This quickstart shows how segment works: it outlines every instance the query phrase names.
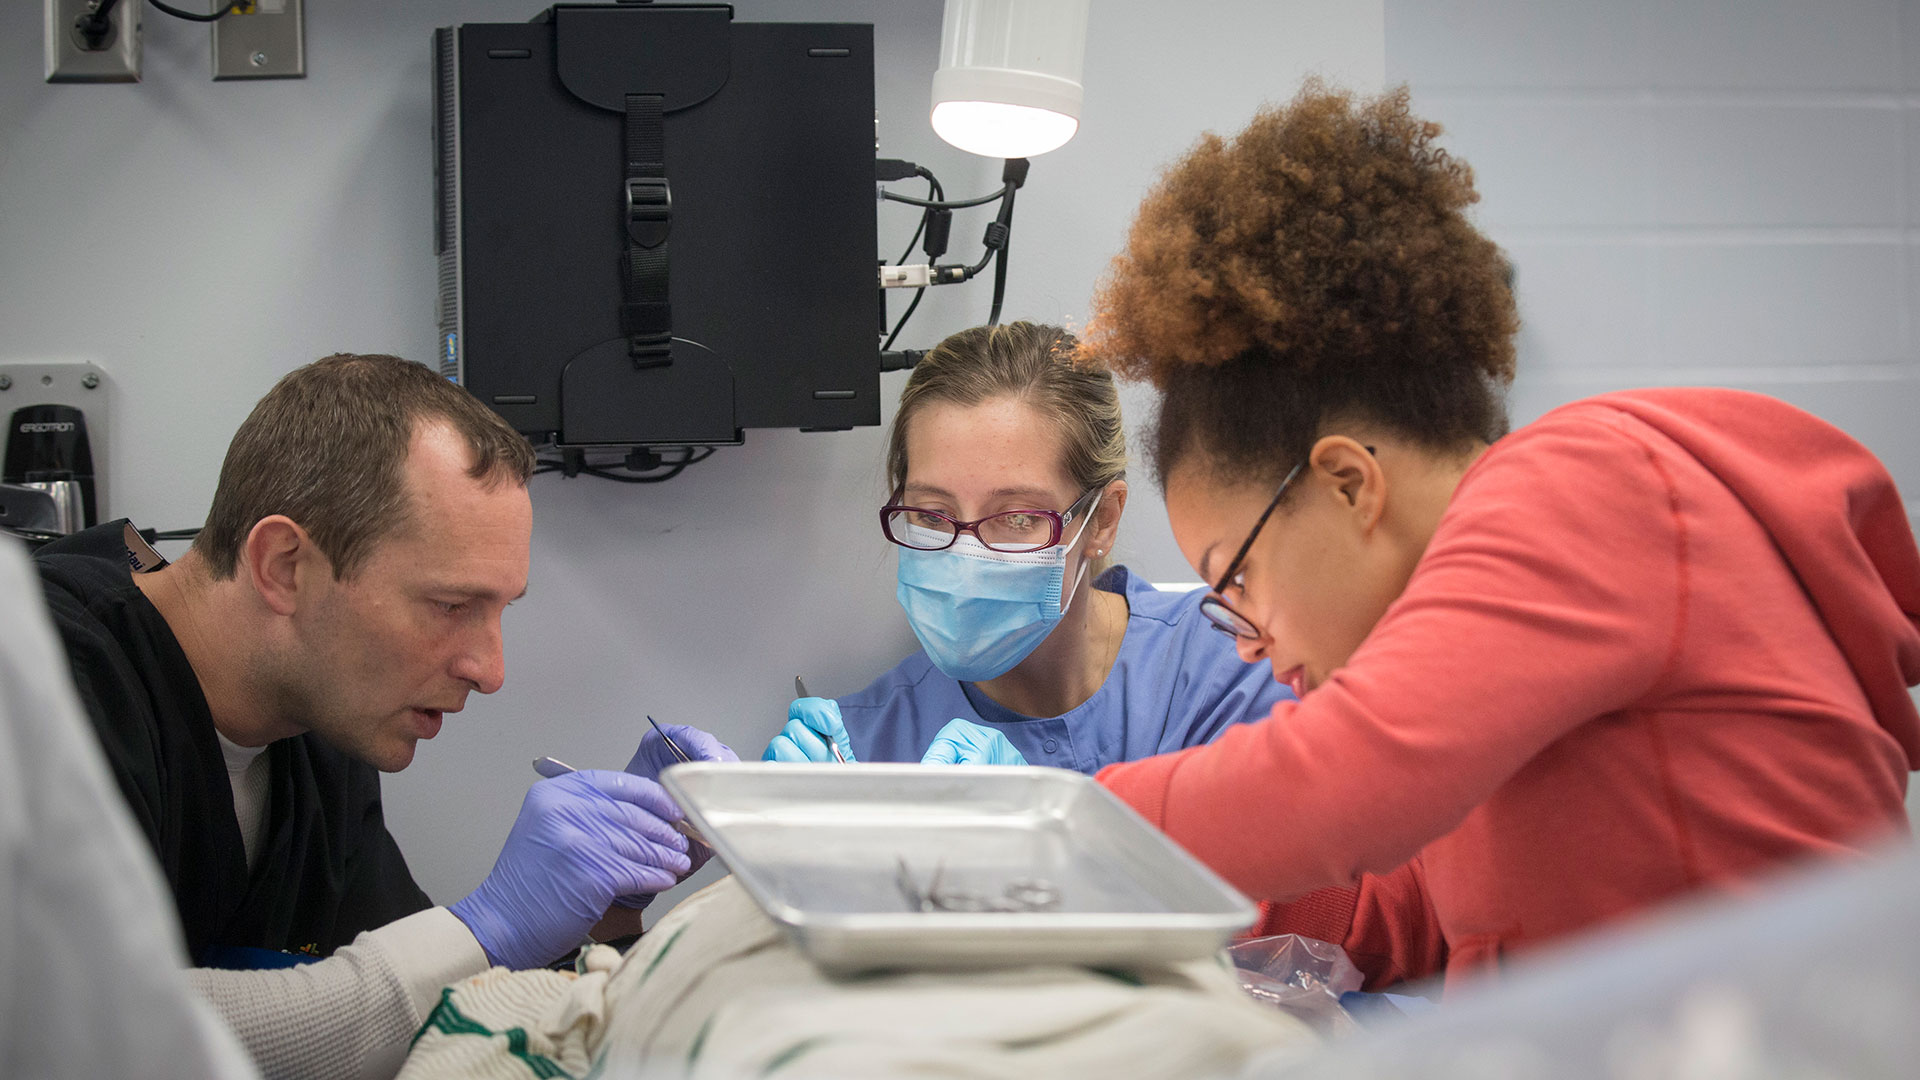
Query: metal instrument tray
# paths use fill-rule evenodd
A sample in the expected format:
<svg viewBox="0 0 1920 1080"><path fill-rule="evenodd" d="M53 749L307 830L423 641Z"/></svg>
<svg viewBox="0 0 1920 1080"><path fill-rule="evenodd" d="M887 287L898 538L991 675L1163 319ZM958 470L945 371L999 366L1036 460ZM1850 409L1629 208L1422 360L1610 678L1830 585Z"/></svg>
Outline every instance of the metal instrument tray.
<svg viewBox="0 0 1920 1080"><path fill-rule="evenodd" d="M835 973L898 967L976 968L1052 963L1123 967L1205 957L1257 917L1253 904L1088 776L1043 767L696 763L668 767L661 781L760 907L821 967ZM1056 910L963 912L915 910L899 884L902 862L922 884L938 870L946 887L994 896L1019 879L1042 880L1058 891Z"/></svg>

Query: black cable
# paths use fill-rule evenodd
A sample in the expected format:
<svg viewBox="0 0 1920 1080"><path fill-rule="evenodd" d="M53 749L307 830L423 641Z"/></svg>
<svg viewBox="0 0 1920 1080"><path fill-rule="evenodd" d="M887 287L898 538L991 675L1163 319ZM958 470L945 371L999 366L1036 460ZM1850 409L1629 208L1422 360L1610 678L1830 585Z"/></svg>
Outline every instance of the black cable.
<svg viewBox="0 0 1920 1080"><path fill-rule="evenodd" d="M661 463L666 467L665 472L655 473L620 472L600 466L583 464L581 471L587 475L624 483L657 483L677 477L688 466L707 460L716 450L712 447L697 448L687 447L685 456L677 461Z"/></svg>
<svg viewBox="0 0 1920 1080"><path fill-rule="evenodd" d="M628 484L645 484L663 482L677 477L687 466L683 463L668 468L663 472L655 474L628 474L593 466L583 466L580 472L584 475Z"/></svg>
<svg viewBox="0 0 1920 1080"><path fill-rule="evenodd" d="M889 350L924 297L926 286L921 286L915 290L913 298L888 335L881 347L882 352ZM902 255L896 261L896 265L904 264L920 240L937 208L929 206L923 210L919 224ZM937 178L928 170L922 168L918 170L929 181L929 201L938 201L944 197L944 190Z"/></svg>
<svg viewBox="0 0 1920 1080"><path fill-rule="evenodd" d="M1005 227L1001 231L1001 243L995 251L996 259L993 295L987 326L998 325L1005 293L1008 253L1010 245L1010 227L1014 197L1013 189L1009 187L1006 200L1002 207L998 223Z"/></svg>
<svg viewBox="0 0 1920 1080"><path fill-rule="evenodd" d="M658 483L676 477L689 466L706 460L714 454L715 447L702 447L683 447L684 454L675 460L661 462L664 471L653 473L637 473L620 470L616 467L587 463L582 452L575 473L623 483ZM539 458L534 475L549 472L562 472L571 475L565 462Z"/></svg>
<svg viewBox="0 0 1920 1080"><path fill-rule="evenodd" d="M1000 190L988 195L968 200L950 202L926 200L897 194L883 189L880 194L883 199L925 208L954 209L961 209L988 204L1004 198L1014 190L1014 185L1009 183Z"/></svg>
<svg viewBox="0 0 1920 1080"><path fill-rule="evenodd" d="M601 468L614 468L610 462L586 462L584 455L590 450L618 451L620 447L563 447L547 444L537 449L541 452L558 451L562 458L543 456L536 457L537 469L551 468L564 470L566 463L564 459L569 454L578 455L580 466L591 465ZM690 464L705 460L715 452L716 446L672 446L662 448L671 451L678 451L681 456L669 461L662 461L663 465Z"/></svg>
<svg viewBox="0 0 1920 1080"><path fill-rule="evenodd" d="M203 14L183 11L158 0L147 0L152 6L165 14L184 20L206 23L214 22L230 13L240 6L243 0L231 0L219 10Z"/></svg>
<svg viewBox="0 0 1920 1080"><path fill-rule="evenodd" d="M964 280L970 280L981 272L994 258L998 251L997 247L989 245L978 262L969 267L964 268Z"/></svg>
<svg viewBox="0 0 1920 1080"><path fill-rule="evenodd" d="M1002 178L1007 187L1007 194L998 211L995 222L988 227L986 241L996 254L995 279L988 323L989 327L998 324L1004 300L1011 235L1011 224L1015 206L1015 192L1023 185L1029 173L1030 162L1023 158L1012 158L1004 162Z"/></svg>
<svg viewBox="0 0 1920 1080"><path fill-rule="evenodd" d="M194 540L202 530L199 526L194 528L156 531L152 536L152 541L167 541Z"/></svg>
<svg viewBox="0 0 1920 1080"><path fill-rule="evenodd" d="M926 229L930 214L936 211L951 211L999 201L1000 205L995 222L988 227L984 252L979 262L962 269L958 279L939 274L940 281L969 280L984 270L989 262L995 263L995 280L988 325L997 325L1004 302L1007 271L1007 249L1010 245L1010 229L1016 192L1025 183L1030 167L1027 158L1013 158L1004 162L1002 176L1003 186L998 193L969 200L946 202L940 193L930 191L931 198L923 200L901 195L881 189L882 199L923 207L924 211L920 229ZM924 291L923 286L882 345L881 352L888 353L908 318L917 306Z"/></svg>
<svg viewBox="0 0 1920 1080"><path fill-rule="evenodd" d="M998 325L1005 292L1007 254L1003 251L998 254L992 300L987 325L992 326Z"/></svg>
<svg viewBox="0 0 1920 1080"><path fill-rule="evenodd" d="M22 540L30 551L65 538L69 534L24 528L8 525L0 525L0 536L11 536Z"/></svg>
<svg viewBox="0 0 1920 1080"><path fill-rule="evenodd" d="M916 289L914 296L881 347L882 353L890 350L910 317L919 305L927 288L923 286Z"/></svg>
<svg viewBox="0 0 1920 1080"><path fill-rule="evenodd" d="M112 29L110 15L120 0L101 0L97 8L90 12L79 16L74 23L74 28L80 33L89 49L99 50L104 48L106 36Z"/></svg>
<svg viewBox="0 0 1920 1080"><path fill-rule="evenodd" d="M925 230L933 208L927 208L923 213L918 224L903 253L896 261L896 265L904 264L912 254ZM930 172L922 168L920 171L929 182L929 200L937 200L943 197L943 190L939 182Z"/></svg>
<svg viewBox="0 0 1920 1080"><path fill-rule="evenodd" d="M1010 243L1010 227L1013 192L1009 191L1008 196L994 222L990 223L983 238L983 255L977 263L965 268L963 280L970 280L981 272Z"/></svg>
<svg viewBox="0 0 1920 1080"><path fill-rule="evenodd" d="M896 260L895 265L903 265L918 244L927 224L928 216L932 211L923 212L915 231L911 237L903 254Z"/></svg>

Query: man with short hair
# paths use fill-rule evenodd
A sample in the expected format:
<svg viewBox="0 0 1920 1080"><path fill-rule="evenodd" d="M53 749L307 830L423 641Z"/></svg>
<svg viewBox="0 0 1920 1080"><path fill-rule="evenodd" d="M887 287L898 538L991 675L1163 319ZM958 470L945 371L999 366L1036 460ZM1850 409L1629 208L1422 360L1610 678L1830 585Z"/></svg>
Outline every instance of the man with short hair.
<svg viewBox="0 0 1920 1080"><path fill-rule="evenodd" d="M393 357L336 355L291 373L263 398L231 442L205 528L177 564L159 558L124 521L96 527L43 548L36 557L79 692L125 798L171 885L195 971L190 980L215 1003L269 1075L389 1076L443 985L494 965L538 967L578 944L612 906L636 930L638 906L694 869L697 853L671 825L682 815L654 781L670 757L651 732L625 772L585 771L534 784L491 874L471 896L437 909L414 882L382 819L378 772L401 770L473 691L492 693L504 680L500 614L526 587L532 521L526 485L535 463L527 441L469 395L422 366ZM732 752L694 728L672 732L696 756L731 760ZM286 968L287 952L327 958Z"/></svg>

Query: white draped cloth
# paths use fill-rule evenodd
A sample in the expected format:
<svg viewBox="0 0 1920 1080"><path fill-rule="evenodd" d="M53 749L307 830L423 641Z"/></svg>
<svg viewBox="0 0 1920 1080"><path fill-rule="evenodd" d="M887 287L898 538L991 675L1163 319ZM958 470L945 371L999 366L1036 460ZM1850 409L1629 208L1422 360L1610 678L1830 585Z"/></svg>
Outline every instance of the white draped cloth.
<svg viewBox="0 0 1920 1080"><path fill-rule="evenodd" d="M1299 1021L1247 1000L1225 960L1206 960L1113 974L1057 965L976 972L889 973L849 978L829 978L801 955L730 877L684 901L622 958L603 946L587 956L588 974L494 970L449 987L416 1042L400 1079L640 1076L835 1078L863 1077L1026 1078L1045 1076L1124 1076L1141 1080L1232 1075L1254 1054L1313 1047L1318 1038Z"/></svg>

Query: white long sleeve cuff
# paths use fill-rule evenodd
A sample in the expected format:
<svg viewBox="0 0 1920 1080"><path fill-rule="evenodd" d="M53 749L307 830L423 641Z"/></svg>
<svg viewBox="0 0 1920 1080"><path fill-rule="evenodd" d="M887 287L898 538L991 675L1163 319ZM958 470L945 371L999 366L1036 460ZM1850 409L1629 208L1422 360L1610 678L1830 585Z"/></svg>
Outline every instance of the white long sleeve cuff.
<svg viewBox="0 0 1920 1080"><path fill-rule="evenodd" d="M262 971L190 970L189 983L213 1004L270 1080L386 1080L398 1072L412 1034L421 1026L446 985L485 971L490 966L483 949L465 925L445 908L434 907L361 934L329 958L297 967Z"/></svg>

